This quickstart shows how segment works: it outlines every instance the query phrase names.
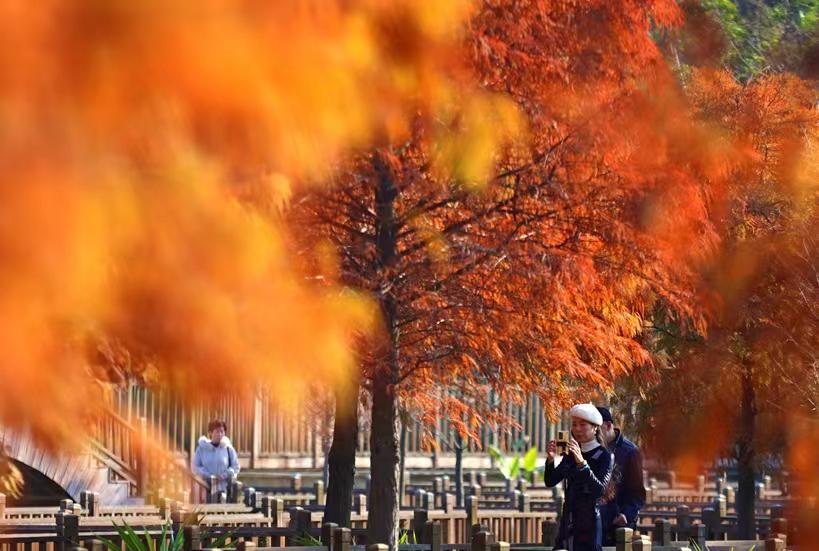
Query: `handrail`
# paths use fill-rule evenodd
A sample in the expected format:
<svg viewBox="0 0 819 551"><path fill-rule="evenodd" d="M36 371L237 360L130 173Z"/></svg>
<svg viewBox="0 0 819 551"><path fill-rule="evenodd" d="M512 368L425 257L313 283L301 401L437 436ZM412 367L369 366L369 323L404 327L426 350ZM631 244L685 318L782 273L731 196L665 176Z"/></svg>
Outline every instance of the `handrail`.
<svg viewBox="0 0 819 551"><path fill-rule="evenodd" d="M148 426L147 421L143 420L144 426L137 427L120 415L110 407L106 407L88 438L90 452L100 463L110 469L114 474L128 482L131 488L131 495L141 495L147 498L160 496L159 488L163 482L176 480L177 489L181 491L180 484L189 487L199 494L207 491L209 487L207 483L190 471L187 461L181 461L177 451L154 453L148 451L148 441L163 442L162 450L173 450L166 445L162 428L157 426Z"/></svg>
<svg viewBox="0 0 819 551"><path fill-rule="evenodd" d="M204 433L208 419L220 418L229 420L231 442L240 455L250 455L255 458L291 455L317 457L322 454L321 445L333 431L328 417L307 404L283 405L269 392L259 391L255 397L227 393L212 403L192 405L172 390L147 388L134 384L112 390L110 397L112 406L128 419L146 417L152 425L162 426L172 448L190 453L194 451L198 436ZM565 426L565 420L558 426L544 421L544 406L537 396L530 395L524 404L509 404L503 412L510 420L509 431L488 427L480 432L480 442L470 440L465 443L467 453L481 453L491 444L504 448L512 445L524 435L529 436L531 444L544 452L555 431ZM428 454L420 421L414 419L408 426L407 453ZM451 452L455 429L447 418L443 415L435 432L440 453ZM362 410L357 452L364 453L369 452L369 428ZM495 400L490 392L489 400Z"/></svg>
<svg viewBox="0 0 819 551"><path fill-rule="evenodd" d="M109 405L104 408L105 414L111 418L116 421L127 429L133 432L136 432L136 428L126 419L117 412Z"/></svg>
<svg viewBox="0 0 819 551"><path fill-rule="evenodd" d="M134 484L136 484L136 473L125 463L97 440L92 437L89 438L91 454L122 477L127 479Z"/></svg>

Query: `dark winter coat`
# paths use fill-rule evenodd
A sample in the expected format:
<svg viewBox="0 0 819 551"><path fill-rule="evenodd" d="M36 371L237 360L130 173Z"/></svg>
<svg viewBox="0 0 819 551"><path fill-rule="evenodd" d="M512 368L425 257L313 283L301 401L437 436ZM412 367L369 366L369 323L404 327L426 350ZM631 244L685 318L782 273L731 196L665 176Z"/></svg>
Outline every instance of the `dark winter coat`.
<svg viewBox="0 0 819 551"><path fill-rule="evenodd" d="M613 546L615 542L616 527L612 523L619 514L623 514L626 518L628 527L635 529L640 509L644 506L646 497L643 480L642 461L641 454L638 447L623 436L619 429L616 429L616 437L609 447L614 454L615 463L612 475L612 481L616 489L614 497L600 507L601 518L604 529L604 545Z"/></svg>
<svg viewBox="0 0 819 551"><path fill-rule="evenodd" d="M564 456L557 466L547 462L544 475L546 485L552 487L564 480L566 481L563 509L554 548L572 551L600 551L602 546L602 528L598 504L608 486L614 461L611 453L601 446L581 454L588 464L579 468L571 455Z"/></svg>

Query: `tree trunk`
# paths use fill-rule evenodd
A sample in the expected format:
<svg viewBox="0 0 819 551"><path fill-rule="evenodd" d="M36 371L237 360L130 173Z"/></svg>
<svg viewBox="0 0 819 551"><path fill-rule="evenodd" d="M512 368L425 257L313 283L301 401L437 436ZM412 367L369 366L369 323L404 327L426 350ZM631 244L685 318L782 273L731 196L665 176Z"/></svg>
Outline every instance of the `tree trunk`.
<svg viewBox="0 0 819 551"><path fill-rule="evenodd" d="M461 508L464 506L463 478L463 467L462 463L463 453L463 440L459 432L456 429L454 434L455 442L454 446L455 456L455 481L456 507Z"/></svg>
<svg viewBox="0 0 819 551"><path fill-rule="evenodd" d="M738 538L744 540L756 540L755 527L755 469L754 465L755 455L755 424L757 412L755 402L755 390L753 384L753 375L751 363L747 361L743 363L742 379L741 383L742 389L739 434L737 450L738 454L738 473L739 477L736 508L738 520Z"/></svg>
<svg viewBox="0 0 819 551"><path fill-rule="evenodd" d="M407 428L404 419L403 415L400 424L400 462L399 467L400 471L399 480L399 501L398 503L399 509L403 502L406 494L405 478L406 466Z"/></svg>
<svg viewBox="0 0 819 551"><path fill-rule="evenodd" d="M322 480L329 491L329 483L330 473L329 466L330 462L329 455L330 449L327 449L327 451L324 455L324 462L322 470ZM335 433L335 427L334 430Z"/></svg>
<svg viewBox="0 0 819 551"><path fill-rule="evenodd" d="M393 551L397 550L397 540L399 497L399 424L397 390L399 371L397 305L392 278L396 257L396 242L397 228L394 203L397 197L395 178L387 156L377 152L373 158L376 180L375 198L376 204L376 246L379 264L380 286L378 298L386 335L379 347L372 384L371 457L371 483L367 538L368 544L385 544Z"/></svg>
<svg viewBox="0 0 819 551"><path fill-rule="evenodd" d="M350 520L355 474L355 457L358 434L358 393L359 385L357 379L349 389L335 389L335 412L333 438L326 464L326 469L328 473L328 481L323 523L332 522L345 527L350 527Z"/></svg>
<svg viewBox="0 0 819 551"><path fill-rule="evenodd" d="M379 543L388 545L391 551L397 549L399 456L396 398L390 385L382 375L374 380L373 391L371 447L371 484L367 539L368 544Z"/></svg>

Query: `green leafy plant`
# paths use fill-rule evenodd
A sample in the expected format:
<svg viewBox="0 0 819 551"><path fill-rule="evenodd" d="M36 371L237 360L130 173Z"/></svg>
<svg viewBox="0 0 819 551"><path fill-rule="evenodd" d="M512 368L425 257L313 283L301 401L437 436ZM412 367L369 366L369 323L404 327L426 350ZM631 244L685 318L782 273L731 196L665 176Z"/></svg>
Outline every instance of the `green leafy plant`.
<svg viewBox="0 0 819 551"><path fill-rule="evenodd" d="M536 447L531 447L523 457L522 464L523 468L526 473L531 473L536 470L537 466L538 451Z"/></svg>
<svg viewBox="0 0 819 551"><path fill-rule="evenodd" d="M518 478L520 467L520 456L516 455L512 456L505 456L496 446L489 446L489 453L495 461L497 467L500 472L507 480Z"/></svg>
<svg viewBox="0 0 819 551"><path fill-rule="evenodd" d="M178 551L182 548L184 537L183 532L181 528L174 534L168 523L164 524L158 539L158 547L154 541L154 537L148 532L147 528L143 527L144 535L144 543L142 538L127 522L123 521L121 526L113 522L114 527L125 546L125 551ZM104 537L100 537L101 541L105 544L109 551L121 551L121 546Z"/></svg>
<svg viewBox="0 0 819 551"><path fill-rule="evenodd" d="M399 545L404 545L409 543L409 536L412 532L412 543L417 544L416 536L414 531L410 530L406 530L401 533L398 542Z"/></svg>
<svg viewBox="0 0 819 551"><path fill-rule="evenodd" d="M302 533L293 541L299 546L322 546L323 544L321 540L313 536L308 533Z"/></svg>
<svg viewBox="0 0 819 551"><path fill-rule="evenodd" d="M142 527L143 535L138 534L135 529L123 520L121 526L114 522L113 526L125 546L125 551L179 551L184 546L184 533L182 527L174 534L170 523L163 524L162 530L157 539L158 545L154 542L154 537L148 531L146 527ZM232 537L233 532L228 532L219 537L203 548L222 548L228 539ZM99 537L109 551L122 551L121 546L107 538ZM205 514L197 512L194 516L198 523Z"/></svg>
<svg viewBox="0 0 819 551"><path fill-rule="evenodd" d="M543 467L537 467L538 451L536 447L530 447L522 457L516 453L508 456L504 455L496 446L489 446L488 450L502 476L508 480L513 480L519 477L523 471L525 478L532 482L534 472L542 471Z"/></svg>

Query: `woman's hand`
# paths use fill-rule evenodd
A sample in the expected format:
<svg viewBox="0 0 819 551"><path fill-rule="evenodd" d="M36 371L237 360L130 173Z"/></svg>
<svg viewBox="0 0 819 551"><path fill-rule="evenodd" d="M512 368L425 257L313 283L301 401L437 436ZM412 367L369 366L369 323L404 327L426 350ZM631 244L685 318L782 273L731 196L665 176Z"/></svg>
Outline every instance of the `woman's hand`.
<svg viewBox="0 0 819 551"><path fill-rule="evenodd" d="M579 466L586 462L582 455L581 449L577 441L572 438L568 445L568 449L569 453L574 459L575 463Z"/></svg>
<svg viewBox="0 0 819 551"><path fill-rule="evenodd" d="M556 440L551 440L547 446L547 462L553 463L556 455Z"/></svg>

